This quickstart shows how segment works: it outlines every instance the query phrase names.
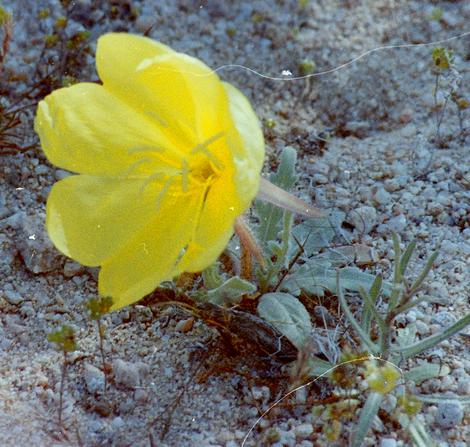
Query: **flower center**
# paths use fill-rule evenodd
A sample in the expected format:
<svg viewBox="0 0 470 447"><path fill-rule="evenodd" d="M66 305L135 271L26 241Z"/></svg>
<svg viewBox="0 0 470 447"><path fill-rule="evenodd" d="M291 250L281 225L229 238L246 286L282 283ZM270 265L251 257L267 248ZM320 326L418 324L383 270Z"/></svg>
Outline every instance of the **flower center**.
<svg viewBox="0 0 470 447"><path fill-rule="evenodd" d="M123 178L128 178L134 175L136 170L146 166L145 170L149 170L141 187L142 192L151 184L157 182L162 186L157 198L157 209L160 205L160 202L167 193L174 195L184 194L194 190L199 190L202 188L207 191L214 179L220 176L224 166L220 159L214 154L214 149L209 147L213 143L223 137L224 133L220 132L194 147L187 156L182 156L179 161L176 160L172 163L162 163L162 154L164 150L158 149L150 146L146 147L137 147L129 150L130 154L139 153L137 154L146 153L148 156L140 158L129 167L123 174ZM159 161L157 165L154 164L157 159ZM181 167L177 167L179 163Z"/></svg>

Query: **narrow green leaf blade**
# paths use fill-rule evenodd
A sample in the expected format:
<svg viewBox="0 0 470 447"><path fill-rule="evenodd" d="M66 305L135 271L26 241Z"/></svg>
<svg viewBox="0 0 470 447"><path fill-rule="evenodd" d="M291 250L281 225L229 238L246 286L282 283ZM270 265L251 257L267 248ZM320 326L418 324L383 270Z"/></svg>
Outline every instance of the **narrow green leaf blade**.
<svg viewBox="0 0 470 447"><path fill-rule="evenodd" d="M375 417L376 417L382 400L384 396L383 394L375 392L371 392L368 397L361 412L358 423L357 428L353 436L352 443L351 442L352 447L359 447L363 444L364 440L372 425Z"/></svg>
<svg viewBox="0 0 470 447"><path fill-rule="evenodd" d="M403 347L398 348L394 348L393 351L399 353L405 358L414 357L422 352L435 346L444 340L459 332L465 328L466 326L470 325L470 313L459 320L451 326L442 332L432 336L426 338L414 344Z"/></svg>

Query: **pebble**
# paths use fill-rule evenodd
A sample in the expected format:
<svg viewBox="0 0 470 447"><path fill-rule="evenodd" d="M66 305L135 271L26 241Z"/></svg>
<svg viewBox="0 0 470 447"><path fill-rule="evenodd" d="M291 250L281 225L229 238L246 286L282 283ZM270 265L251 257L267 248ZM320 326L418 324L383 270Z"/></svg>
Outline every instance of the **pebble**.
<svg viewBox="0 0 470 447"><path fill-rule="evenodd" d="M313 174L311 178L314 183L319 184L327 184L329 180L328 180L327 176L324 175L319 173L315 173L317 174Z"/></svg>
<svg viewBox="0 0 470 447"><path fill-rule="evenodd" d="M441 326L446 327L450 326L457 321L456 317L450 312L446 311L440 311L431 318L431 323L441 325Z"/></svg>
<svg viewBox="0 0 470 447"><path fill-rule="evenodd" d="M175 327L175 331L183 333L185 333L189 332L193 328L194 322L194 318L187 318L189 319L184 319L179 321L176 325Z"/></svg>
<svg viewBox="0 0 470 447"><path fill-rule="evenodd" d="M395 395L391 394L386 394L383 399L381 403L380 408L382 409L389 414L391 414L394 409L396 408L397 402L397 398Z"/></svg>
<svg viewBox="0 0 470 447"><path fill-rule="evenodd" d="M363 206L357 208L351 212L346 216L345 221L353 226L360 233L368 234L377 224L377 213L376 209L370 206Z"/></svg>
<svg viewBox="0 0 470 447"><path fill-rule="evenodd" d="M5 199L4 198L0 196L0 219L2 219L10 214L10 211L6 205Z"/></svg>
<svg viewBox="0 0 470 447"><path fill-rule="evenodd" d="M379 187L375 193L373 194L373 198L376 203L380 205L386 205L390 203L392 198L391 194L384 189L383 187Z"/></svg>
<svg viewBox="0 0 470 447"><path fill-rule="evenodd" d="M17 246L27 269L34 274L45 273L60 269L63 261L63 257L55 248L47 235L44 227L45 217L44 213L38 213L33 216L24 216L24 219L18 225L16 237Z"/></svg>
<svg viewBox="0 0 470 447"><path fill-rule="evenodd" d="M61 169L56 169L55 173L54 171L54 176L57 181L59 181L73 174L69 172Z"/></svg>
<svg viewBox="0 0 470 447"><path fill-rule="evenodd" d="M370 58L366 58L359 64L358 72L352 75L350 70L340 70L337 74L339 78L343 73L347 81L350 78L348 85L352 85L352 88L341 90L339 95L338 91L333 84L333 88L328 89L343 102L343 96L349 96L347 103L352 104L348 110L344 107L338 111L338 122L348 122L349 130L359 136L369 133L373 125L375 127L378 122L380 125L387 125L391 123L379 119L381 111L385 110L390 113L390 116L393 116L393 112L397 111L402 114L400 116L400 121L409 124L398 130L393 137L398 147L400 145L400 138L405 138L409 140L405 142L407 149L409 149L409 157L402 157L401 166L398 165L394 169L397 172L393 172L393 168L388 168L390 173L386 175L397 174L395 177L385 180L382 188L379 183L374 184L372 180L369 184L367 174L369 170L374 165L372 170L378 173L379 176L385 171L385 166L383 166L383 160L377 163L372 163L372 160L380 158L380 151L377 158L373 146L369 152L369 147L352 148L358 153L361 152L360 156L350 157L350 154L345 154L345 159L352 166L349 168L356 171L350 176L350 183L348 185L349 195L341 194L341 200L344 200L347 205L348 199L350 204L355 200L353 189L358 184L356 182L362 182L363 180L370 192L374 190L374 186L378 186L379 188L372 197L373 202L369 201L372 198L365 196L366 199L363 204L376 204L386 207L394 200L402 202L404 210L407 210L405 214L411 222L418 215L414 212L414 208L410 206L410 202L418 207L421 207L424 212L426 205L426 199L422 201L419 195L422 188L416 188L416 193L410 187L414 183L414 179L407 176L403 176L398 173L410 172L413 146L416 133L421 131L426 134L426 127L433 124L431 119L423 122L421 116L423 112L422 108L420 108L420 95L404 97L400 97L400 94L409 92L409 88L416 88L416 91L420 89L422 83L420 76L426 70L426 73L429 73L429 57L419 58L414 57L411 53L403 52L405 72L402 71L397 79L397 82L400 83L403 79L401 76L410 81L410 85L403 86L405 90L401 92L400 89L388 88L383 85L383 77L379 70L369 70L369 61L376 59L376 63L383 64L383 59L379 53L376 58L373 54ZM173 34L172 29L166 29L166 16L170 18L170 24L172 19L178 21L183 16L183 22L185 22L186 18L191 18L193 15L191 9L195 8L187 7L187 12L182 9L178 10L178 5L172 9L172 2L162 2L162 5L155 6L157 2L152 2L152 0L144 0L136 2L140 8L142 4L142 15L133 23L129 21L127 24L122 18L112 22L112 29L129 29L132 32L143 33L158 20L158 26L152 30L152 36L167 39L167 43L176 42L175 45L179 45L182 51L187 47L191 49L192 54L200 50L197 50L197 45L211 49L211 45L207 45L203 39L209 37L209 43L212 43L212 38L221 36L211 36L212 31L210 27L208 33L206 28L206 35L198 36L198 39L191 38L191 33L187 33L185 30L194 28L195 35L198 35L199 27L197 25L200 23L194 22L193 23L182 23L188 26L176 27L176 35ZM261 7L261 11L265 17L263 17L263 23L257 25L258 28L263 26L263 32L269 31L269 25L274 20L277 26L277 13L275 8L264 9L262 3L264 2L253 2L253 5L247 4L241 6L237 11L237 2L233 2L228 15L227 15L227 21L233 22L234 29L237 29L237 35L233 38L233 43L228 50L227 54L224 53L225 48L215 53L219 55L222 62L226 60L240 59L241 56L243 62L247 58L244 63L250 66L250 60L252 57L258 57L259 60L263 60L266 53L263 52L261 46L255 48L256 54L253 56L253 47L249 48L249 52L245 52L244 42L246 35L249 35L252 25L251 16L253 11L257 11ZM334 38L328 39L325 45L322 45L321 40L324 33L321 32L324 23L329 23L324 20L330 16L331 13L328 8L322 8L319 10L318 16L315 8L317 8L316 2L310 2L310 5L305 10L306 26L302 25L299 33L299 42L303 42L299 48L295 48L302 52L307 48L307 52L309 49L321 45L322 51L319 52L319 66L326 63L322 55L326 54L328 57L328 65L337 64L334 46L329 48L330 40L334 45ZM129 414L124 413L117 417L114 415L110 417L110 420L104 423L89 418L89 429L96 432L97 439L89 438L87 431L84 431L84 444L99 444L118 440L124 444L131 442L132 438L130 435L138 432L138 426L136 431L135 423L135 412ZM18 14L16 26L18 33L16 31L12 44L15 45L16 37L24 34L25 36L22 40L28 42L42 36L35 35L32 31L38 28L40 24L41 28L52 30L53 16L50 21L45 24L33 23L33 28L23 27L23 16L28 16L26 7L25 14ZM95 15L91 20L97 20L103 18L103 23L97 24L91 27L92 35L92 48L97 36L109 25L106 23L105 13L97 10L91 11L94 3L91 0L77 0L71 3L79 3L90 8L90 16ZM457 8L450 8L448 12L447 9L444 13L442 21L446 26L450 28L461 22L465 16L465 5L451 5ZM423 243L425 250L433 242L444 239L441 236L441 227L433 219L427 220L424 223L427 228L423 229L423 234L427 231L428 240L425 241L419 241ZM357 31L355 28L353 31L355 42L353 44L359 47L370 47L370 39L377 37L379 40L381 32L389 32L390 30L380 30L376 36L374 33L374 26L372 26L371 33L367 37L369 39L365 41L361 40L363 32L360 30L364 27L359 23ZM450 297L464 296L463 294L459 294L452 285L446 281L450 274L448 275L448 271L438 270L435 276L437 279L446 285L444 296L450 296ZM389 432L386 436L384 432L381 439L379 438L369 442L378 443L381 447L396 447L397 443ZM122 331L123 334L122 342L126 344L123 346L123 352L130 352L127 349L127 343L135 340L132 327L126 325L125 331ZM312 172L319 175L313 180L320 185L325 184L325 180L329 174L327 168L314 166L316 170ZM435 217L445 214L444 211L448 205L449 195L441 194L436 204L440 206L436 211ZM343 17L338 15L341 22L341 27L344 26L346 29L344 35L348 35L347 30L350 21L354 22L356 20L356 14L351 14ZM71 278L79 274L78 268L80 267L68 265L60 268L61 273L63 271L65 276L70 275ZM31 4L31 8L36 10L32 15L32 22L39 22L36 20L37 4L42 2L28 2L26 0L6 0L14 5L15 3ZM452 116L454 112L450 108L444 116L443 126L453 127L455 124L455 116ZM223 37L219 41L217 38L213 41L214 47L206 54L209 54L209 60L206 61L215 68L218 64L212 65L213 57L211 51L221 47L217 47L221 43L224 48L226 42ZM47 280L50 281L51 288L60 287L63 285L63 276L48 275ZM42 175L47 173L41 165L43 158L41 160L34 159L34 167L32 174L29 172L29 175ZM429 195L429 201L433 201L437 194L444 191L445 185L436 184L436 187L431 190ZM463 225L466 225L465 214L461 214L461 220L458 220L457 214L450 215L454 221L462 223L460 227L455 226L451 229L462 232ZM31 320L32 329L27 331L26 335L30 336L35 333L43 334L43 331L36 331L37 328L34 325L34 321L38 321L42 324L46 323L47 320L44 319ZM412 29L412 40L421 42L424 41L423 31L418 29ZM426 91L431 94L428 96L429 109L423 111L432 113L434 98L432 97L432 83L430 83ZM276 67L275 48L269 48L268 55L274 55L272 60L266 60L266 67ZM5 207L0 206L0 218L8 216L11 213L16 212L16 205L10 210ZM116 430L122 430L122 439L112 438L109 432L109 421L112 428ZM171 343L168 352L164 343L163 346L158 346L158 349L168 356L168 362L172 359L173 355ZM60 3L59 0L51 0L52 12L55 15L60 13ZM136 388L133 399L138 402L141 396L143 397L147 391L144 389ZM158 402L162 404L163 409L166 402L163 401L168 391L163 388L161 393L159 391ZM283 436L283 440L288 441L283 445L299 445L299 442L296 443L287 433ZM54 173L57 179L68 177L68 172L59 170ZM441 152L451 153L452 157L455 152L452 147L445 151L437 151L435 157L437 159L441 157ZM390 90L391 93L395 90L395 93L399 96L390 104L390 101L387 101L390 97L387 92ZM448 236L449 241L460 245L460 236ZM14 48L7 58L11 60L15 57L15 53L21 53L19 48ZM360 66L367 69L364 72L371 71L373 76L368 78L362 75L365 73L360 71ZM445 172L441 170L437 173L436 180L445 180ZM403 190L405 187L407 194L399 197L398 194L389 195L395 191ZM18 407L17 419L23 419L20 406L15 406L14 411L16 413ZM455 166L449 163L448 174L451 175L455 174ZM371 21L367 11L363 23L376 25ZM29 289L21 290L21 294L28 298L28 304L30 299ZM119 3L115 2L120 9L122 6L133 2L119 0ZM217 17L210 25L220 24L224 18ZM245 83L248 85L242 85L242 87L250 93L253 87L250 87L250 82ZM244 437L245 431L239 429L237 438L241 440ZM58 293L63 293L64 297L68 295L69 289L65 288L62 290L59 288ZM424 156L423 161L425 165L429 161L428 152L420 155ZM332 110L336 113L337 109L326 102L326 110ZM358 92L365 92L366 96L363 99L358 101ZM138 374L134 374L139 377L137 381L140 382L141 380L141 372L138 365L136 367ZM283 23L280 23L279 36L284 36ZM364 230L364 220L361 219L359 232ZM195 423L203 425L207 423L207 418L201 418L206 420L198 421ZM296 428L294 426L291 431L297 433L299 429L302 432L302 426ZM305 441L301 445L305 447L314 445L312 443ZM19 203L18 206L24 206L18 209L29 209L25 203ZM79 24L72 22L71 25L77 29L82 29ZM462 161L461 157L452 160L455 165ZM406 104L413 104L413 109L403 109ZM194 445L203 445L203 439L200 439L194 443ZM407 54L409 54L414 63L408 64ZM470 228L469 227L464 235L470 239ZM320 97L322 97L324 89L320 87L315 89L320 91ZM226 447L234 447L240 443L226 444ZM382 217L380 213L377 220L377 216L375 226L377 222L382 222ZM238 52L232 55L231 48L236 49L239 47ZM238 25L240 24L239 18L243 17L242 26L239 30ZM15 426L8 419L5 426ZM412 2L411 8L414 10L415 3L419 7L419 2ZM371 90L375 94L367 96L368 90L366 87L370 87L369 94ZM456 254L463 255L462 248L459 248L460 251L454 251ZM175 383L173 380L162 380L163 386L166 382ZM365 81L372 81L370 85L360 85ZM202 427L200 430L209 439L210 433L206 434ZM44 199L48 191L44 188L42 194ZM83 425L83 421L79 415L78 425ZM72 381L68 382L68 389L72 389ZM404 23L405 31L408 32L407 28L410 24ZM357 142L355 138L349 138L349 142ZM35 196L33 193L27 196L34 200ZM458 382L459 386L466 388L463 382ZM449 273L454 268L454 265L449 265ZM173 378L178 371L170 369L172 371ZM470 12L470 5L466 6L466 12ZM442 319L440 322L443 323L445 321L445 317L437 317ZM208 410L211 411L209 405L211 402L206 402ZM272 41L268 39L262 39L269 44ZM194 400L193 404L197 405L199 398ZM282 88L289 93L290 87ZM224 383L215 382L222 388ZM305 424L307 427L306 432L311 428L309 424ZM450 184L447 191L453 192ZM149 412L151 416L154 412L151 411L154 406L151 407ZM354 52L359 52L360 48L354 48ZM460 185L460 180L458 184L461 188L464 188L464 183ZM203 3L192 1L187 4ZM334 33L336 27L332 26L331 31ZM243 28L245 24L248 24L248 30ZM376 242L379 246L383 242L380 240ZM202 24L204 26L204 17L201 16ZM76 5L71 8L72 12L76 9ZM122 357L123 360L131 360L127 357ZM206 6L201 10L201 13L205 12ZM457 14L455 11L462 11L462 14ZM369 115L362 112L365 111L370 111ZM181 412L181 417L185 416L184 411ZM452 444L455 440L449 440L449 444ZM143 11L145 6L148 7L146 12ZM460 201L469 200L462 197ZM461 207L460 209L465 212L466 208ZM0 337L0 343L3 343L3 338ZM327 49L329 53L324 53L324 49ZM43 355L40 348L38 354ZM185 430L185 426L181 425L182 430ZM24 28L26 32L19 33ZM182 39L178 39L179 36L182 33ZM34 365L35 370L41 370ZM318 82L321 82L322 78L318 78ZM325 79L333 79L332 77L326 77ZM366 178L360 176L365 173ZM192 413L198 417L199 413ZM41 182L44 182L46 178L41 179ZM413 221L410 230L416 221ZM143 408L144 415L147 409ZM398 442L398 445L401 445L403 441ZM360 113L355 113L358 108ZM442 25L438 32L442 31ZM252 45L252 39L248 39ZM370 117L376 117L377 119L371 119ZM12 202L10 200L9 205L12 206ZM35 405L35 402L31 402L31 405ZM179 427L172 431L176 432ZM44 278L33 278L35 280ZM30 300L36 304L34 299ZM73 307L69 308L75 312ZM282 60L283 52L280 55ZM160 371L157 371L157 378ZM217 423L214 427L217 430ZM310 20L312 16L315 20ZM39 50L40 45L36 45ZM390 75L390 80L394 77ZM370 124L366 121L370 119ZM339 159L343 155L339 154ZM144 339L139 342L144 343ZM217 417L212 420L217 421ZM224 28L220 27L221 32ZM270 106L269 102L265 105ZM169 439L170 444L173 440ZM349 48L346 46L346 52ZM291 83L296 86L297 83ZM312 121L315 119L312 115ZM53 172L49 166L50 172ZM197 412L197 406L194 409ZM355 163L354 158L358 161ZM451 252L446 251L449 255ZM261 107L263 107L261 99ZM63 265L63 257L61 261ZM47 313L44 309L40 309ZM456 341L459 337L455 337ZM149 401L153 403L149 397ZM336 15L336 10L333 12ZM384 69L389 69L385 66ZM96 79L96 74L93 79ZM341 93L344 90L344 95ZM368 98L374 101L369 101ZM388 128L385 131L391 130ZM451 144L457 143L454 141ZM458 311L462 310L459 307ZM11 358L16 358L16 355ZM171 363L174 366L176 363ZM153 393L148 393L149 396ZM127 425L123 426L124 422ZM261 53L257 51L260 49ZM32 67L34 63L30 64ZM39 445L42 443L35 443ZM214 12L214 18L216 15ZM101 14L97 16L95 14ZM381 143L381 139L378 140ZM456 203L454 200L452 203ZM37 206L37 203L33 202ZM405 213L405 211L399 211ZM3 261L0 261L0 265ZM115 371L117 377L117 371ZM185 410L183 407L181 410ZM184 419L181 420L184 423ZM127 427L130 429L127 431ZM374 112L377 111L376 115ZM65 316L61 315L62 318ZM444 432L442 435L445 436Z"/></svg>
<svg viewBox="0 0 470 447"><path fill-rule="evenodd" d="M140 404L144 404L148 401L149 395L148 390L143 388L137 388L135 391L134 396L135 400Z"/></svg>
<svg viewBox="0 0 470 447"><path fill-rule="evenodd" d="M458 251L460 246L448 240L443 240L440 248L443 252L450 255L455 255Z"/></svg>
<svg viewBox="0 0 470 447"><path fill-rule="evenodd" d="M39 164L41 165L36 166L34 170L37 175L44 175L48 173L50 168L45 165Z"/></svg>
<svg viewBox="0 0 470 447"><path fill-rule="evenodd" d="M255 400L264 402L269 400L270 398L270 391L268 387L266 386L262 386L260 387L254 386L251 391L252 395Z"/></svg>
<svg viewBox="0 0 470 447"><path fill-rule="evenodd" d="M459 395L470 395L470 379L468 378L464 378L463 380L459 380L457 390Z"/></svg>
<svg viewBox="0 0 470 447"><path fill-rule="evenodd" d="M380 441L380 447L396 447L397 445L397 441L393 438L382 438Z"/></svg>
<svg viewBox="0 0 470 447"><path fill-rule="evenodd" d="M5 298L10 304L17 305L23 302L24 300L23 296L19 293L17 291L9 290L5 290L4 292L4 296Z"/></svg>
<svg viewBox="0 0 470 447"><path fill-rule="evenodd" d="M124 420L119 416L116 416L111 423L111 427L115 430L118 430L122 428L125 424Z"/></svg>
<svg viewBox="0 0 470 447"><path fill-rule="evenodd" d="M392 231L398 233L399 233L404 230L407 224L407 220L404 214L400 214L400 215L394 217L390 219L385 223L378 226L378 232L382 233L386 233Z"/></svg>
<svg viewBox="0 0 470 447"><path fill-rule="evenodd" d="M87 389L89 393L95 394L104 392L105 384L105 376L103 372L98 368L91 364L85 362L84 369L84 378Z"/></svg>
<svg viewBox="0 0 470 447"><path fill-rule="evenodd" d="M402 128L401 131L401 135L404 137L411 137L416 135L417 130L415 125L411 123Z"/></svg>
<svg viewBox="0 0 470 447"><path fill-rule="evenodd" d="M156 18L148 15L140 15L136 20L135 26L137 31L141 32L139 33L144 33L150 29L156 22Z"/></svg>
<svg viewBox="0 0 470 447"><path fill-rule="evenodd" d="M329 174L330 168L330 166L328 164L321 161L315 161L315 163L311 166L309 170L313 173L319 173L325 175L325 176Z"/></svg>
<svg viewBox="0 0 470 447"><path fill-rule="evenodd" d="M370 130L370 124L366 121L349 121L345 126L345 130L358 137L359 138L365 138Z"/></svg>
<svg viewBox="0 0 470 447"><path fill-rule="evenodd" d="M80 274L84 272L84 267L80 264L76 262L71 260L67 260L64 265L63 270L64 276L68 278L70 278L76 275Z"/></svg>
<svg viewBox="0 0 470 447"><path fill-rule="evenodd" d="M415 322L416 328L416 330L419 335L427 335L429 332L429 328L427 324L422 321L418 320Z"/></svg>
<svg viewBox="0 0 470 447"><path fill-rule="evenodd" d="M301 439L305 439L309 437L313 432L313 428L312 424L300 424L294 428L294 432L297 438Z"/></svg>
<svg viewBox="0 0 470 447"><path fill-rule="evenodd" d="M441 402L438 406L435 420L436 424L443 428L452 428L461 423L463 416L463 410L461 405L457 402Z"/></svg>
<svg viewBox="0 0 470 447"><path fill-rule="evenodd" d="M141 382L140 373L138 365L134 363L124 361L120 359L116 359L113 363L113 368L114 378L117 383L124 386L129 388L133 388L139 386Z"/></svg>

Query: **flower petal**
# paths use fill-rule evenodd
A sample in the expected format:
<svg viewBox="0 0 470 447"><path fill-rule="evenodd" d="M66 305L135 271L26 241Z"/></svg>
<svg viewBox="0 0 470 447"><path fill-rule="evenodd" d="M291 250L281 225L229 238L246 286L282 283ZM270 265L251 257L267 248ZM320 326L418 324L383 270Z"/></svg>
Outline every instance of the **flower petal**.
<svg viewBox="0 0 470 447"><path fill-rule="evenodd" d="M111 88L114 87L121 91L132 90L133 86L131 80L135 75L137 68L142 61L160 55L176 53L171 48L147 37L124 33L108 33L101 36L97 41L96 58L96 64L98 73L101 80Z"/></svg>
<svg viewBox="0 0 470 447"><path fill-rule="evenodd" d="M157 198L163 186L157 182L146 185L143 179L114 179L80 175L67 177L54 185L47 201L47 214L46 224L49 236L57 248L66 255L85 265L92 266L97 266L120 250L130 239L158 215Z"/></svg>
<svg viewBox="0 0 470 447"><path fill-rule="evenodd" d="M147 173L152 171L151 162L163 163L178 167L180 157L178 151L151 120L131 108L108 92L100 85L89 83L80 83L73 86L56 90L39 103L35 124L35 130L39 135L42 147L50 162L57 166L70 171L87 174L113 176L120 175L140 159L144 158L143 153L148 155L154 152L149 163L143 163L136 167L137 172Z"/></svg>
<svg viewBox="0 0 470 447"><path fill-rule="evenodd" d="M112 311L135 302L154 290L162 281L171 280L178 273L176 267L193 234L202 200L202 194L193 194L170 196L162 200L161 208L158 216L148 222L146 227L113 257L103 262L99 277L99 291L101 295L113 297L114 303Z"/></svg>
<svg viewBox="0 0 470 447"><path fill-rule="evenodd" d="M237 89L228 83L222 82L228 96L230 112L235 126L242 141L235 141L230 146L235 166L235 180L237 187L239 196L243 198L248 207L258 191L260 173L262 168L265 154L265 149L263 133L257 117L246 97Z"/></svg>
<svg viewBox="0 0 470 447"><path fill-rule="evenodd" d="M221 178L212 184L206 195L205 199L194 236L185 254L178 265L178 272L181 273L187 271L196 272L201 271L206 268L214 262L222 252L233 234L234 222L237 217L245 211L239 198L237 195L234 183L230 178Z"/></svg>
<svg viewBox="0 0 470 447"><path fill-rule="evenodd" d="M246 97L234 87L229 84L223 83L230 103L230 110L234 126L228 133L226 139L232 159L220 178L212 184L207 194L204 205L193 240L178 266L178 272L190 271L196 272L204 269L214 262L221 253L232 236L235 218L244 213L256 195L259 188L260 174L262 168L264 156L264 138L258 120Z"/></svg>
<svg viewBox="0 0 470 447"><path fill-rule="evenodd" d="M199 60L184 54L175 52L167 47L154 46L154 42L144 37L112 33L99 38L97 49L97 69L105 88L158 123L169 139L173 138L175 144L181 143L187 154L197 145L225 129L230 123L230 117L227 105L227 95L216 73ZM128 51L129 46L133 51Z"/></svg>

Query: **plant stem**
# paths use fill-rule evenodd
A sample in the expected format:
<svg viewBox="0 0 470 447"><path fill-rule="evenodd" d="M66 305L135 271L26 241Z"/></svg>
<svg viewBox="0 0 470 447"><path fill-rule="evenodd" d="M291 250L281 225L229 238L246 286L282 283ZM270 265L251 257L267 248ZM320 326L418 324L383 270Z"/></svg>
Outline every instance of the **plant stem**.
<svg viewBox="0 0 470 447"><path fill-rule="evenodd" d="M104 339L103 328L101 322L101 317L96 320L98 330L99 338L99 347L101 356L103 373L104 373L104 393L102 394L106 395L107 387L107 373L105 361L104 348Z"/></svg>
<svg viewBox="0 0 470 447"><path fill-rule="evenodd" d="M63 361L61 375L60 395L59 400L58 419L58 423L60 427L62 424L63 398L65 383L67 364L67 351L63 351Z"/></svg>

